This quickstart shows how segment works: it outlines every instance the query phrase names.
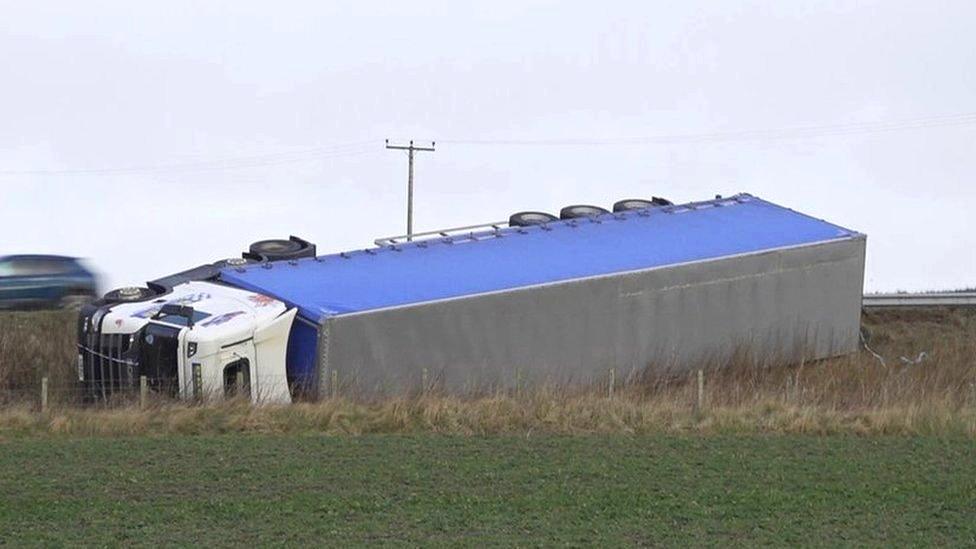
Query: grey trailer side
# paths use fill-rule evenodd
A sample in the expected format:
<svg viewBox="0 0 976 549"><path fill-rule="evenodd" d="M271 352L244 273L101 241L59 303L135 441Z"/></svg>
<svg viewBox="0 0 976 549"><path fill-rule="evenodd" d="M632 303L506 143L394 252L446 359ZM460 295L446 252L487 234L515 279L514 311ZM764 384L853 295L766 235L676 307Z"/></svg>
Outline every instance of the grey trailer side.
<svg viewBox="0 0 976 549"><path fill-rule="evenodd" d="M700 366L722 363L740 352L770 362L825 358L857 350L866 240L863 234L824 242L694 262L336 316L324 319L319 336L320 394L328 394L333 370L344 390L369 395L394 394L419 389L425 369L429 381L450 392L512 386L518 378L524 383L585 383L605 376L611 367L622 377L644 373L683 372Z"/></svg>

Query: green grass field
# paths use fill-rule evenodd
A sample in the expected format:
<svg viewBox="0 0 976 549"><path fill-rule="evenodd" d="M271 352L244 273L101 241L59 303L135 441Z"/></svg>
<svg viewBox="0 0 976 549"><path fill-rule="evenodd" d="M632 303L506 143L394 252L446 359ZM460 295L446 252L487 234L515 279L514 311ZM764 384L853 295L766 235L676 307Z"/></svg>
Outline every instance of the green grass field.
<svg viewBox="0 0 976 549"><path fill-rule="evenodd" d="M395 543L411 545L593 545L745 545L930 544L971 545L976 543L976 441L970 438L949 439L909 437L711 436L447 437L434 435L361 437L226 435L158 438L31 438L0 441L0 545L188 545Z"/></svg>

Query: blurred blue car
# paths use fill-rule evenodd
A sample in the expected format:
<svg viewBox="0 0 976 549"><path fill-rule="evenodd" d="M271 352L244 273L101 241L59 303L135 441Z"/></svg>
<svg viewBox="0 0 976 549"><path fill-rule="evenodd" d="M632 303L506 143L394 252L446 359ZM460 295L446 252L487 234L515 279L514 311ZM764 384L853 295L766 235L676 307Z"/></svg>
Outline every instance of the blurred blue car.
<svg viewBox="0 0 976 549"><path fill-rule="evenodd" d="M77 310L98 296L98 288L96 276L81 264L77 258L51 255L13 255L0 257L0 309L59 308Z"/></svg>

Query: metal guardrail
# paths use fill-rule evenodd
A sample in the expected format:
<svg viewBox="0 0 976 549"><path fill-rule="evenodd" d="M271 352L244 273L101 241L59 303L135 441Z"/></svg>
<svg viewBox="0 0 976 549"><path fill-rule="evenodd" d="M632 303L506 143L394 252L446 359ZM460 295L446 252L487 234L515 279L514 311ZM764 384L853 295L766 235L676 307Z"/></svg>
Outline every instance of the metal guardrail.
<svg viewBox="0 0 976 549"><path fill-rule="evenodd" d="M930 293L918 294L902 293L864 294L861 305L866 308L886 308L937 307L976 307L976 292L946 292L944 293Z"/></svg>

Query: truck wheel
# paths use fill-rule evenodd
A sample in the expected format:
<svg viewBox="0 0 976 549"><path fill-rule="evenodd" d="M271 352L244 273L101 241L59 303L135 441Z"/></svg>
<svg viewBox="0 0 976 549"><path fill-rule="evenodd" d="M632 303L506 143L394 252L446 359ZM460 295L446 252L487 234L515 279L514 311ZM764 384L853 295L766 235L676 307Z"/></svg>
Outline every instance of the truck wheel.
<svg viewBox="0 0 976 549"><path fill-rule="evenodd" d="M316 245L297 237L292 236L288 239L271 239L254 242L249 246L249 250L244 255L245 258L250 259L273 261L288 260L314 257L316 253Z"/></svg>
<svg viewBox="0 0 976 549"><path fill-rule="evenodd" d="M652 197L652 200L640 199L627 199L616 202L613 206L613 212L617 212L641 209L671 205L674 203L666 199L658 197Z"/></svg>
<svg viewBox="0 0 976 549"><path fill-rule="evenodd" d="M612 210L614 212L621 212L649 208L653 206L651 201L643 199L625 199L614 203Z"/></svg>
<svg viewBox="0 0 976 549"><path fill-rule="evenodd" d="M70 294L63 296L59 303L59 308L63 310L76 312L81 310L85 305L93 301L93 296L86 294Z"/></svg>
<svg viewBox="0 0 976 549"><path fill-rule="evenodd" d="M289 240L279 239L269 239L252 243L249 247L249 253L257 255L273 256L293 254L301 249L301 244Z"/></svg>
<svg viewBox="0 0 976 549"><path fill-rule="evenodd" d="M509 226L517 227L521 227L545 224L557 220L558 218L550 214L544 212L528 211L514 213L509 219Z"/></svg>
<svg viewBox="0 0 976 549"><path fill-rule="evenodd" d="M562 208L560 211L560 219L572 219L589 217L593 217L604 214L609 213L606 209L598 206L588 205L572 205Z"/></svg>
<svg viewBox="0 0 976 549"><path fill-rule="evenodd" d="M141 301L153 297L158 294L153 290L146 287L123 287L109 292L104 296L104 300L110 302L132 302Z"/></svg>

